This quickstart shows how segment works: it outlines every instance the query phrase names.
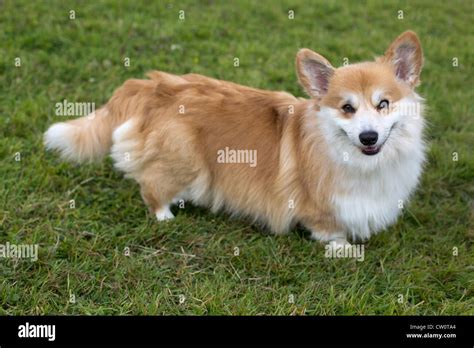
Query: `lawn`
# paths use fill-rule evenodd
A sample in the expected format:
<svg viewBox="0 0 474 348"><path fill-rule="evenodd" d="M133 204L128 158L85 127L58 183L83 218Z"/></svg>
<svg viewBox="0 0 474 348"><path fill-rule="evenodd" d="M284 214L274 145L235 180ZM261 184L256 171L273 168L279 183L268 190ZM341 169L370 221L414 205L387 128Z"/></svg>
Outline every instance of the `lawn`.
<svg viewBox="0 0 474 348"><path fill-rule="evenodd" d="M473 192L474 160L473 74L474 34L472 1L271 1L70 1L0 1L0 243L39 244L38 260L0 258L0 314L166 314L263 315L474 314ZM325 258L325 247L309 240L303 230L275 237L244 221L186 204L184 208L174 207L176 219L168 223L157 223L144 207L137 184L113 170L110 158L102 163L79 166L61 162L55 154L45 152L41 136L48 126L65 118L55 115L55 104L63 101L104 103L127 78L143 78L153 68L179 74L193 72L264 89L283 90L304 97L295 75L294 60L298 48L308 47L326 56L335 66L372 58L383 53L395 37L408 28L419 33L426 59L419 92L427 101L427 139L430 145L427 165L419 188L397 224L365 243L365 260Z"/></svg>

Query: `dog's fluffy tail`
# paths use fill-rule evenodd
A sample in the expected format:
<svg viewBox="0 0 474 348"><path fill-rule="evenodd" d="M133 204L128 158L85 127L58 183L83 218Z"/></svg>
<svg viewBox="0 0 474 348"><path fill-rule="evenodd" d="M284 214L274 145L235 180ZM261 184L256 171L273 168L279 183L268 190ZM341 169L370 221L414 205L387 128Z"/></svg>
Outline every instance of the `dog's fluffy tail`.
<svg viewBox="0 0 474 348"><path fill-rule="evenodd" d="M86 116L82 117L78 119L65 122L54 123L44 134L44 142L46 149L58 151L63 159L75 162L82 162L98 160L104 157L108 152L111 146L113 129L116 125L116 120L110 115L106 106Z"/></svg>
<svg viewBox="0 0 474 348"><path fill-rule="evenodd" d="M167 99L178 91L184 85L189 84L189 81L178 76L156 71L149 74L150 80L140 80L132 79L127 81L115 91L111 99L102 107L89 115L75 120L53 124L44 134L44 142L46 149L58 151L63 159L76 162L82 162L98 160L108 154L112 146L113 139L112 135L115 129L130 119L139 118L150 113L151 105L155 105L154 111L159 107L155 102L158 98L161 104L166 103Z"/></svg>
<svg viewBox="0 0 474 348"><path fill-rule="evenodd" d="M44 142L46 149L58 151L63 159L75 162L90 162L101 159L110 152L112 144L112 134L115 129L132 117L140 115L144 113L143 108L147 105L146 101L149 100L154 93L157 83L149 80L128 80L120 87L115 91L112 97L104 106L88 115L74 120L54 124L44 133Z"/></svg>

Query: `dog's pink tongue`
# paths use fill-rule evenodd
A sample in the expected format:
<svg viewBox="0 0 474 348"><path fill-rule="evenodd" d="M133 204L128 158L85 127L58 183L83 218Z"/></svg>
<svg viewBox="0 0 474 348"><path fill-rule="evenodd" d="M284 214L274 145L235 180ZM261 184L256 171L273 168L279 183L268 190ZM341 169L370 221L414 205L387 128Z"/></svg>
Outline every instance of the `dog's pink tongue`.
<svg viewBox="0 0 474 348"><path fill-rule="evenodd" d="M374 154L378 152L379 150L377 146L368 146L362 149L362 151L363 153L368 154Z"/></svg>

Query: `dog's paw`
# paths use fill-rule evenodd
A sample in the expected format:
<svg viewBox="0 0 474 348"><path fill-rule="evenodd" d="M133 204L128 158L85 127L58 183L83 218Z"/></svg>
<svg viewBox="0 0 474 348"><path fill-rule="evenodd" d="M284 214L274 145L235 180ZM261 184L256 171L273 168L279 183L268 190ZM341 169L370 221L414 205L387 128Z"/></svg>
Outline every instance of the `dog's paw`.
<svg viewBox="0 0 474 348"><path fill-rule="evenodd" d="M334 242L340 244L349 244L347 241L346 236L344 233L340 232L326 232L313 230L311 233L310 238L313 240L318 241L324 244L328 244L332 242Z"/></svg>
<svg viewBox="0 0 474 348"><path fill-rule="evenodd" d="M336 238L328 241L327 245L331 246L332 248L337 249L341 247L350 246L352 245L347 241L347 239L343 237L341 238Z"/></svg>
<svg viewBox="0 0 474 348"><path fill-rule="evenodd" d="M173 213L170 211L169 206L164 206L163 208L156 211L155 214L156 217L158 221L164 221L173 219L174 217Z"/></svg>

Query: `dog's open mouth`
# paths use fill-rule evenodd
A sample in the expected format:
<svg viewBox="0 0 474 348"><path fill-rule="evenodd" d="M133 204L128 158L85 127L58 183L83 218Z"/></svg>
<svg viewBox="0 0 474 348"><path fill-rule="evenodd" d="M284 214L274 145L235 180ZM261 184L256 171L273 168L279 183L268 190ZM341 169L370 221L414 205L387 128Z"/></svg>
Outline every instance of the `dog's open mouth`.
<svg viewBox="0 0 474 348"><path fill-rule="evenodd" d="M374 155L380 152L382 146L377 146L373 145L375 146L368 146L361 148L362 153L369 156Z"/></svg>
<svg viewBox="0 0 474 348"><path fill-rule="evenodd" d="M395 122L391 127L386 138L385 139L383 143L377 146L378 145L365 146L361 148L360 148L362 153L370 156L378 154L381 150L383 146L390 136L393 129L397 126L397 122Z"/></svg>

